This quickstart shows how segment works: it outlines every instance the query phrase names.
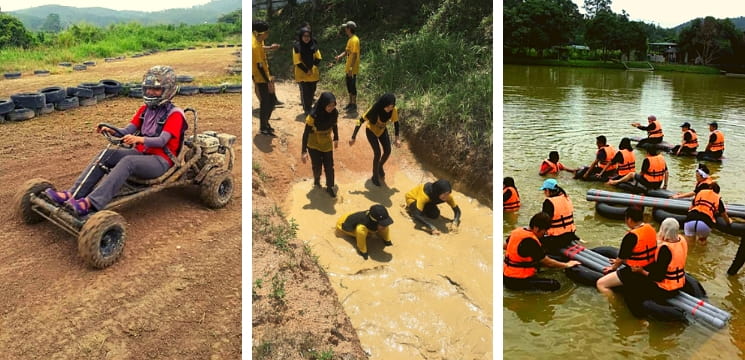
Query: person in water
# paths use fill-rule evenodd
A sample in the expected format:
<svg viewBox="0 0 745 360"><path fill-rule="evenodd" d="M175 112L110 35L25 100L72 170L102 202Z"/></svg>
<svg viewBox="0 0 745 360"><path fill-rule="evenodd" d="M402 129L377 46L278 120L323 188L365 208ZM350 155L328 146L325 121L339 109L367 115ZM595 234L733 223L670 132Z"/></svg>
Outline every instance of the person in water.
<svg viewBox="0 0 745 360"><path fill-rule="evenodd" d="M367 241L367 237L370 232L375 233L383 240L384 246L392 246L389 228L393 221L384 206L377 204L371 206L369 210L350 213L339 218L336 225L337 230L347 235L354 236L356 240L357 248L357 253L368 261Z"/></svg>
<svg viewBox="0 0 745 360"><path fill-rule="evenodd" d="M620 178L613 180L609 180L607 184L612 185L616 185L620 183L633 181L642 185L648 190L655 189L666 189L668 184L669 172L663 156L659 154L656 148L648 148L648 156L643 160L641 172L639 174L633 173L629 173Z"/></svg>
<svg viewBox="0 0 745 360"><path fill-rule="evenodd" d="M598 175L599 178L602 178L608 168L616 167L617 176L616 176L610 180L617 180L622 178L628 174L635 172L635 157L631 143L629 138L622 138L619 144L619 151L617 151L611 160L606 166Z"/></svg>
<svg viewBox="0 0 745 360"><path fill-rule="evenodd" d="M434 235L440 235L439 230L430 222L425 218L434 219L439 218L440 212L437 205L444 202L448 203L454 211L454 218L452 221L453 226L457 228L460 224L461 212L452 195L451 185L449 181L444 179L440 179L432 183L425 183L417 186L405 194L406 208L408 212L417 223L425 226Z"/></svg>
<svg viewBox="0 0 745 360"><path fill-rule="evenodd" d="M561 170L569 172L574 173L579 169L568 168L563 165L559 160L559 155L558 151L551 151L547 159L543 160L539 170L539 175L543 176L549 174L558 174Z"/></svg>
<svg viewBox="0 0 745 360"><path fill-rule="evenodd" d="M692 205L687 214L684 226L684 232L686 240L691 241L695 239L705 244L710 233L716 223L716 217L720 216L725 220L727 224L731 224L732 222L728 215L724 204L719 193L721 188L715 181L709 186L699 191L693 199Z"/></svg>
<svg viewBox="0 0 745 360"><path fill-rule="evenodd" d="M719 159L723 156L724 146L724 136L722 132L718 128L718 123L716 122L709 123L710 134L708 142L704 152L700 152L698 155L699 159L705 158L714 159Z"/></svg>
<svg viewBox="0 0 745 360"><path fill-rule="evenodd" d="M650 115L647 119L649 124L646 126L642 126L639 122L635 122L631 124L631 126L647 132L648 135L647 138L643 139L638 142L637 147L642 146L646 144L658 144L662 143L664 135L662 129L661 125L654 115Z"/></svg>
<svg viewBox="0 0 745 360"><path fill-rule="evenodd" d="M600 135L596 139L597 150L595 159L587 169L582 176L585 180L591 175L595 176L602 172L606 174L606 176L614 176L616 173L616 165L610 165L610 162L616 154L616 150L611 146L607 144L607 140L604 135Z"/></svg>
<svg viewBox="0 0 745 360"><path fill-rule="evenodd" d="M560 283L554 279L543 278L536 276L538 267L542 265L553 268L568 268L581 264L574 259L567 262L561 262L548 257L542 248L541 239L545 234L550 226L551 220L547 214L541 212L536 214L530 219L529 226L515 229L511 232L503 246L505 254L503 264L503 283L506 288L513 290L530 290L555 291L560 288Z"/></svg>
<svg viewBox="0 0 745 360"><path fill-rule="evenodd" d="M657 237L655 229L649 224L643 222L643 210L634 206L630 206L625 210L624 222L629 229L626 233L622 240L618 254L618 258L612 260L612 265L604 268L602 273L606 274L597 281L596 286L599 292L610 297L612 294L612 288L624 285L634 281L630 278L639 275L631 270L631 266L647 266L653 262L657 246ZM618 270L621 265L627 266Z"/></svg>
<svg viewBox="0 0 745 360"><path fill-rule="evenodd" d="M696 155L698 144L697 135L694 129L691 129L690 123L685 122L681 125L682 137L682 143L679 145L677 145L671 149L671 153L678 155L686 155L691 156Z"/></svg>
<svg viewBox="0 0 745 360"><path fill-rule="evenodd" d="M503 212L514 212L519 210L520 206L520 197L513 178L511 177L505 177L503 181Z"/></svg>
<svg viewBox="0 0 745 360"><path fill-rule="evenodd" d="M566 193L558 184L557 179L546 179L540 189L544 194L546 198L542 205L542 211L550 216L551 222L546 234L545 239L542 240L543 246L547 253L554 255L560 253L559 250L568 246L574 241L579 239L575 233L576 229L573 216L573 206L569 197Z"/></svg>
<svg viewBox="0 0 745 360"><path fill-rule="evenodd" d="M700 190L708 188L713 184L713 180L710 175L710 171L707 166L703 164L699 164L699 168L695 172L696 185L693 191L684 193L678 193L671 196L671 198L675 199L691 197L696 195Z"/></svg>
<svg viewBox="0 0 745 360"><path fill-rule="evenodd" d="M302 136L301 155L301 161L305 164L310 154L314 179L314 186L321 188L320 179L322 167L325 171L326 179L326 190L331 197L336 197L336 193L334 189L334 172L333 149L338 147L338 129L337 125L338 111L336 108L336 100L333 94L329 92L323 92L310 113L306 118L305 128Z"/></svg>

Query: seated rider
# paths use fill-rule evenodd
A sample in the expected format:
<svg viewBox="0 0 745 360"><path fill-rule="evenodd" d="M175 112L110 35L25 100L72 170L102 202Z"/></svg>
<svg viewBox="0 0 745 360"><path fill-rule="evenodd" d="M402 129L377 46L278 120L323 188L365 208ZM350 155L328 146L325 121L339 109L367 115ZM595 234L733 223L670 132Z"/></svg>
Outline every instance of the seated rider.
<svg viewBox="0 0 745 360"><path fill-rule="evenodd" d="M671 153L678 155L686 155L691 156L695 155L698 145L697 135L694 129L691 129L690 123L685 122L681 125L682 137L682 143L679 145L677 145L671 149Z"/></svg>
<svg viewBox="0 0 745 360"><path fill-rule="evenodd" d="M614 180L610 180L606 183L613 186L623 182L629 182L633 181L642 185L648 190L657 189L666 189L668 182L668 169L663 156L659 154L656 148L649 148L647 157L643 160L641 172L639 173L629 173L618 179Z"/></svg>
<svg viewBox="0 0 745 360"><path fill-rule="evenodd" d="M127 127L115 129L97 126L96 131L112 134L123 134L122 143L134 146L129 149L106 149L92 161L68 190L58 191L49 187L45 192L46 196L58 204L68 203L80 217L84 216L91 212L104 209L119 191L129 176L133 176L143 179L152 179L160 177L173 165L180 150L183 134L187 127L183 111L172 104L171 100L177 92L176 75L170 66L154 66L144 74L142 85L144 105L137 110Z"/></svg>
<svg viewBox="0 0 745 360"><path fill-rule="evenodd" d="M648 119L648 126L641 126L640 122L635 122L630 125L633 127L635 127L641 130L647 131L648 137L639 141L637 145L638 147L642 146L646 144L658 144L662 143L664 135L662 129L661 125L654 115L650 115L647 119Z"/></svg>

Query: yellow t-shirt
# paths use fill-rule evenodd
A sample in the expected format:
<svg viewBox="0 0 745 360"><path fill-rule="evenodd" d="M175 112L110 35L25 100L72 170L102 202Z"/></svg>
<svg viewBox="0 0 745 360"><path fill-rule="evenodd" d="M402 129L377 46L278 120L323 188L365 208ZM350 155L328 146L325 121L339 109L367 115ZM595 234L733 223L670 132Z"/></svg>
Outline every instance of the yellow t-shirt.
<svg viewBox="0 0 745 360"><path fill-rule="evenodd" d="M360 43L359 38L355 35L353 35L348 39L345 51L346 51L347 55L346 66L345 71L349 73L351 69L351 73L356 75L359 71L360 57ZM353 53L355 59L353 64Z"/></svg>
<svg viewBox="0 0 745 360"><path fill-rule="evenodd" d="M424 190L424 184L420 184L405 194L406 204L407 208L411 203L416 202L416 206L419 211L423 211L426 204L431 201L431 200ZM451 192L445 202L453 208L457 206L455 202Z"/></svg>
<svg viewBox="0 0 745 360"><path fill-rule="evenodd" d="M255 83L266 83L267 81L261 74L259 70L258 64L261 63L263 68L266 75L271 78L269 67L264 49L263 48L263 42L259 42L252 33L252 78Z"/></svg>
<svg viewBox="0 0 745 360"><path fill-rule="evenodd" d="M323 152L328 152L333 151L333 141L332 134L333 136L332 128L325 130L317 130L315 126L315 120L310 114L306 118L306 125L311 126L312 130L308 137L307 147Z"/></svg>
<svg viewBox="0 0 745 360"><path fill-rule="evenodd" d="M363 119L367 124L367 128L371 130L377 137L381 136L385 130L387 125L390 123L394 123L398 121L397 109L394 105L391 116L386 122L383 122L378 119L373 125L367 117L367 111L362 118L362 119L358 120L358 126L362 125ZM370 111L368 108L368 112Z"/></svg>
<svg viewBox="0 0 745 360"><path fill-rule="evenodd" d="M294 74L296 82L314 82L320 80L320 75L318 67L312 64L311 75L309 75L296 66L302 62L300 54L296 52L293 46L293 64L295 65L294 70ZM313 54L314 59L322 59L321 55L319 50L315 50L317 51Z"/></svg>

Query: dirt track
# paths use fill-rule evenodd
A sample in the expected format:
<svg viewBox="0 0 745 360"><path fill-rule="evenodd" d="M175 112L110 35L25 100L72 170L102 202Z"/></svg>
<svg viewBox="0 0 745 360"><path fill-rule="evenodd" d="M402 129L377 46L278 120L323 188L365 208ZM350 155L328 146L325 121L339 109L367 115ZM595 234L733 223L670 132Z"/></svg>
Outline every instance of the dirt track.
<svg viewBox="0 0 745 360"><path fill-rule="evenodd" d="M78 258L75 239L52 224L25 225L11 216L11 199L18 186L28 179L42 177L61 187L69 186L88 161L106 145L105 140L91 131L95 123L108 122L124 126L142 100L132 98L112 98L93 106L54 113L23 122L0 124L0 203L0 276L0 347L3 358L56 359L236 359L241 357L241 163L237 160L233 172L236 182L232 201L222 210L209 210L199 202L196 188L171 189L114 209L127 219L128 241L120 261L105 270L92 270ZM216 84L229 79L225 68L236 60L234 47L162 53L108 64L97 58L99 64L84 72L65 71L45 77L28 75L16 80L0 80L0 98L8 98L12 93L37 90L47 86L72 86L84 82L114 79L124 82L139 80L146 69L157 64L170 64L181 74L193 75L198 83ZM199 129L237 134L236 157L241 158L241 94L177 96L173 103L196 108L200 116Z"/></svg>

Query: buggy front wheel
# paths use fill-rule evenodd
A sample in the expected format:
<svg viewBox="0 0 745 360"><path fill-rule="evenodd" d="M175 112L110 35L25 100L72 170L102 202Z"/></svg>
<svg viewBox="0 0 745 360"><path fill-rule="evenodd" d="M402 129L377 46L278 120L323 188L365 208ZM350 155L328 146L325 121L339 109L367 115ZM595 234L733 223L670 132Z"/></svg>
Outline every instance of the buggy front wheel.
<svg viewBox="0 0 745 360"><path fill-rule="evenodd" d="M228 171L224 170L217 170L210 173L200 185L200 197L204 204L210 208L216 209L225 207L232 197L232 194L234 190L234 182L232 174Z"/></svg>
<svg viewBox="0 0 745 360"><path fill-rule="evenodd" d="M85 262L92 267L100 269L106 268L116 262L122 254L126 238L126 230L125 221L122 216L115 212L107 210L102 210L91 215L81 229L78 239L78 253Z"/></svg>

